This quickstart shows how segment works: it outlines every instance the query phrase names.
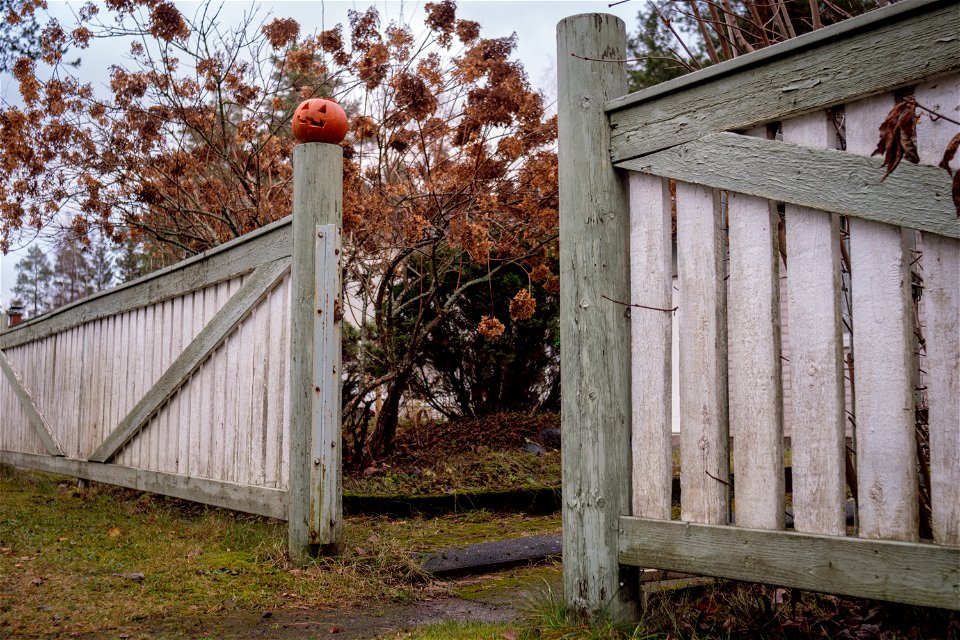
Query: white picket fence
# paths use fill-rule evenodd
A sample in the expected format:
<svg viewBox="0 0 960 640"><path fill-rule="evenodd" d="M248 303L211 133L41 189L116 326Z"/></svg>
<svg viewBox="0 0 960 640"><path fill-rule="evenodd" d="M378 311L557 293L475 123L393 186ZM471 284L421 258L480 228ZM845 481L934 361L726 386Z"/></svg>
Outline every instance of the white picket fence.
<svg viewBox="0 0 960 640"><path fill-rule="evenodd" d="M917 0L887 8L623 98L614 60L624 57L622 23L600 16L571 18L560 24L561 94L561 192L561 264L567 287L561 314L564 381L573 409L564 404L565 486L565 589L575 607L627 617L635 604L623 566L664 569L960 610L960 226L950 196L950 176L936 165L959 125L924 114L918 124L919 167L905 162L884 181L880 159L869 157L879 141L878 126L896 102L895 91L911 90L918 102L960 121L960 16L955 3ZM920 500L915 409L919 400L928 406L932 540L920 540ZM845 385L841 255L848 250L853 385ZM672 415L679 415L681 501L679 519L672 519ZM792 494L784 486L784 421L791 425ZM918 343L911 269L923 279L918 307L925 344ZM591 128L601 144L587 160L578 138ZM846 447L854 451L857 486L847 486L845 470ZM671 220L675 212L677 280L674 292ZM785 202L785 246L778 240L779 204ZM846 522L848 496L856 499L855 527ZM671 376L677 377L679 407L672 405ZM603 398L599 386L627 395ZM596 93L602 107L589 108L588 95ZM786 531L786 511L792 511L794 530ZM676 325L678 356L670 354ZM789 328L788 358L781 338Z"/></svg>
<svg viewBox="0 0 960 640"><path fill-rule="evenodd" d="M164 494L291 521L291 554L296 558L311 545L337 545L340 533L339 320L339 229L342 176L339 146L300 145L295 152L295 178L307 174L308 184L295 189L295 215L163 270L64 307L0 333L0 462Z"/></svg>

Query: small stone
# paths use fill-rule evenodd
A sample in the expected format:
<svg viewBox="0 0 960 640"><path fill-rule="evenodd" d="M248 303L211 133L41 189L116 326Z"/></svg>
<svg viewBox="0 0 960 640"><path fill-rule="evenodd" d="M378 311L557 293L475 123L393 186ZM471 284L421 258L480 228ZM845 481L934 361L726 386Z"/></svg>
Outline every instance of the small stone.
<svg viewBox="0 0 960 640"><path fill-rule="evenodd" d="M273 614L272 611L267 610L263 610L261 616L262 614L262 618L266 619L267 618L271 618Z"/></svg>
<svg viewBox="0 0 960 640"><path fill-rule="evenodd" d="M41 586L43 582L43 578L39 577L32 579L32 584L35 586Z"/></svg>
<svg viewBox="0 0 960 640"><path fill-rule="evenodd" d="M133 573L115 573L111 575L114 577L140 582L144 580L145 574L137 572Z"/></svg>
<svg viewBox="0 0 960 640"><path fill-rule="evenodd" d="M537 456L541 456L545 454L546 450L542 447L534 443L527 442L522 446L522 450L526 452Z"/></svg>

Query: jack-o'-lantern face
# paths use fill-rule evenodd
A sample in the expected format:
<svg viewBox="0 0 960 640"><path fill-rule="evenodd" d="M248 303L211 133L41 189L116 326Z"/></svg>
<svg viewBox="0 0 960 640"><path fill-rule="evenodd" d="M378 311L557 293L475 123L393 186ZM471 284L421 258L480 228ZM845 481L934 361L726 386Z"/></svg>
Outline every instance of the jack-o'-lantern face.
<svg viewBox="0 0 960 640"><path fill-rule="evenodd" d="M305 101L298 106L293 115L293 135L300 142L321 142L333 144L337 144L343 140L348 130L347 117L342 107L331 99L313 98Z"/></svg>

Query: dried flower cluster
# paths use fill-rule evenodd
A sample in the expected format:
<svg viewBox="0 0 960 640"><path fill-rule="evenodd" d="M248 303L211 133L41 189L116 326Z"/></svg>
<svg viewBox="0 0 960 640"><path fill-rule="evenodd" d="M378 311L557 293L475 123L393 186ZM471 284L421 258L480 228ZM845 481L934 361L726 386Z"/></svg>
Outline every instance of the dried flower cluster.
<svg viewBox="0 0 960 640"><path fill-rule="evenodd" d="M510 317L514 320L526 320L533 316L536 310L536 301L527 289L520 289L510 302L509 309Z"/></svg>
<svg viewBox="0 0 960 640"><path fill-rule="evenodd" d="M489 316L483 316L478 327L478 333L490 340L495 340L501 336L505 331L505 327L501 321L495 317Z"/></svg>

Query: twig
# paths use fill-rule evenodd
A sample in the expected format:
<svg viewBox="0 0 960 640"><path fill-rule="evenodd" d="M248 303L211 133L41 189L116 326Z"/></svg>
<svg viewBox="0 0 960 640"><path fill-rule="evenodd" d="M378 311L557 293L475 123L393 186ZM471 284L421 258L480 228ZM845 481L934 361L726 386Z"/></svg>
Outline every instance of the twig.
<svg viewBox="0 0 960 640"><path fill-rule="evenodd" d="M633 307L663 312L674 313L677 311L678 307L668 308L661 308L633 303L629 303L616 300L605 295L601 295L600 297L616 304L628 307Z"/></svg>
<svg viewBox="0 0 960 640"><path fill-rule="evenodd" d="M809 0L809 5L811 14L813 30L821 29L822 25L819 13L819 9L817 0Z"/></svg>
<svg viewBox="0 0 960 640"><path fill-rule="evenodd" d="M618 1L614 2L608 4L608 8L611 8L618 5L623 4L630 1L631 0L616 0Z"/></svg>
<svg viewBox="0 0 960 640"><path fill-rule="evenodd" d="M713 479L733 489L733 485L727 481L724 480L711 474L710 472L705 470L704 473Z"/></svg>
<svg viewBox="0 0 960 640"><path fill-rule="evenodd" d="M960 122L940 113L922 105L921 103L915 102L915 106L931 114L935 118L931 118L932 121L936 121L938 119L944 119L953 124L960 125Z"/></svg>
<svg viewBox="0 0 960 640"><path fill-rule="evenodd" d="M685 42L673 27L671 21L666 17L662 13L656 6L655 4L650 4L651 8L656 12L661 21L670 31L687 54L692 64L696 64L697 68L702 68L702 67L696 57L687 46Z"/></svg>
<svg viewBox="0 0 960 640"><path fill-rule="evenodd" d="M788 12L786 8L784 0L775 0L779 11L787 28L789 38L795 38L797 35Z"/></svg>
<svg viewBox="0 0 960 640"><path fill-rule="evenodd" d="M571 56L582 60L600 62L613 62L617 63L642 62L649 60L661 60L673 62L680 64L689 71L693 71L695 69L681 59L662 56L647 56L636 58L614 59L601 59L584 56L579 55L575 53L570 53Z"/></svg>
<svg viewBox="0 0 960 640"><path fill-rule="evenodd" d="M845 19L854 17L850 13L844 10L829 0L823 0L825 5L832 10Z"/></svg>
<svg viewBox="0 0 960 640"><path fill-rule="evenodd" d="M731 44L726 38L720 25L725 25L725 22L721 22L720 16L716 4L712 2L708 2L708 8L713 22L712 26L718 37L723 55L725 60L730 60L736 57L732 51Z"/></svg>
<svg viewBox="0 0 960 640"><path fill-rule="evenodd" d="M718 64L720 60L706 26L705 21L702 17L696 2L696 0L691 0L690 6L704 41L708 56L713 64Z"/></svg>

